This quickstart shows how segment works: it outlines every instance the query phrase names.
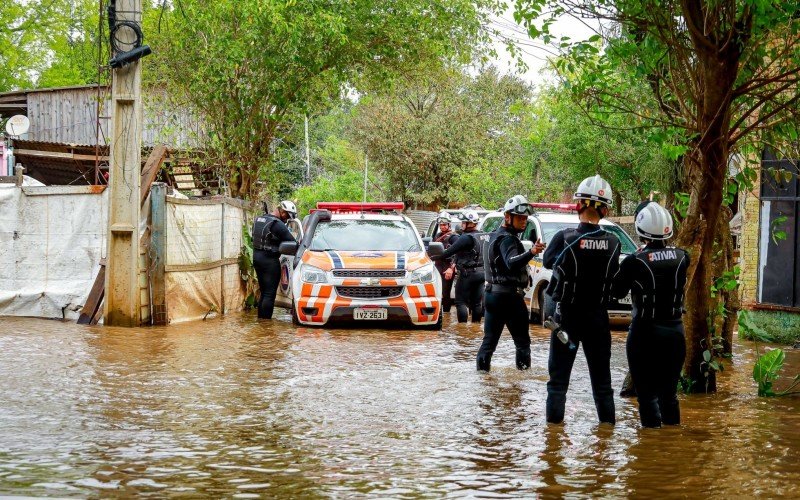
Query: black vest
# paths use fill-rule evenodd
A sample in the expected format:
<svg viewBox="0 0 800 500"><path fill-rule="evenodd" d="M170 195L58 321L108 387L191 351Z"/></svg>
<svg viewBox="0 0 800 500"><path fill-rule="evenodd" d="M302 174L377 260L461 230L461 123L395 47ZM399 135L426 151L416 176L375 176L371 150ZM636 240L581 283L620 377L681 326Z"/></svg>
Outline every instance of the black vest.
<svg viewBox="0 0 800 500"><path fill-rule="evenodd" d="M254 224L252 233L254 250L261 250L277 254L280 241L272 232L275 223L280 222L278 218L270 214L264 214L256 217Z"/></svg>
<svg viewBox="0 0 800 500"><path fill-rule="evenodd" d="M548 291L555 301L570 304L589 306L603 305L607 303L611 285L617 266L612 265L612 260L617 258L620 243L616 236L604 230L593 233L582 233L574 229L568 229L563 231L564 237L564 248L553 267L553 279Z"/></svg>
<svg viewBox="0 0 800 500"><path fill-rule="evenodd" d="M500 244L504 238L512 238L517 248L519 254L523 254L526 250L517 236L501 227L488 235L489 239L485 243L482 251L487 283L495 284L518 288L526 288L529 283L529 278L528 265L525 265L521 270L514 272L510 271L503 260L500 250Z"/></svg>
<svg viewBox="0 0 800 500"><path fill-rule="evenodd" d="M473 241L473 245L471 249L459 252L454 257L454 261L459 272L470 271L479 271L483 270L484 265L482 256L484 243L489 241L489 233L475 231L473 232L464 232L459 238L470 237Z"/></svg>
<svg viewBox="0 0 800 500"><path fill-rule="evenodd" d="M633 301L633 318L648 320L665 320L678 319L682 316L684 292L688 263L687 253L683 249L671 247L662 248L645 248L626 258L635 260L633 270L633 284L631 290L631 294Z"/></svg>

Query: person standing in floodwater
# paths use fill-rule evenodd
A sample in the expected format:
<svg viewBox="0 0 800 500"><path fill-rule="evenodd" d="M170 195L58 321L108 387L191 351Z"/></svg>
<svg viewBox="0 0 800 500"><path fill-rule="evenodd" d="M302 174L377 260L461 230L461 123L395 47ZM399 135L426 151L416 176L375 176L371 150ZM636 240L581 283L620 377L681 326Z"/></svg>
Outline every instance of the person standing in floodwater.
<svg viewBox="0 0 800 500"><path fill-rule="evenodd" d="M253 265L256 272L260 291L260 297L258 303L258 319L271 319L273 314L275 300L281 277L281 272L279 246L284 241L295 242L294 238L286 226L286 222L296 217L297 211L295 204L290 201L282 201L274 215L268 213L268 204L263 201L264 214L255 218L252 234L253 240Z"/></svg>
<svg viewBox="0 0 800 500"><path fill-rule="evenodd" d="M446 259L443 258L435 260L435 265L442 279L442 312L446 313L450 313L453 301L451 295L453 283L455 276L455 264L451 261L454 259ZM449 213L445 211L441 211L438 216L437 221L439 228L439 233L434 241L442 243L446 251L460 237L452 230L451 223L451 219Z"/></svg>
<svg viewBox="0 0 800 500"><path fill-rule="evenodd" d="M562 423L564 418L566 395L578 345L582 345L587 362L597 414L601 423L615 424L615 409L610 371L611 341L607 304L612 281L619 267L620 243L616 236L602 229L599 223L607 214L613 200L611 186L601 177L597 175L583 180L573 197L577 204L580 223L577 228L564 229L553 235L543 256L543 267L553 270L553 277L546 292L556 303L556 322L561 325L551 333L548 369L550 377L547 386L546 418L548 423Z"/></svg>
<svg viewBox="0 0 800 500"><path fill-rule="evenodd" d="M680 424L680 414L677 396L677 386L685 357L685 340L682 320L684 289L689 260L686 250L666 246L666 241L673 235L673 219L668 211L655 202L649 202L639 209L635 221L635 230L645 244L643 248L625 258L613 283L612 294L620 299L630 291L633 299L632 322L630 326L626 347L629 366L639 405L641 425L645 427L661 427L662 423L668 425Z"/></svg>
<svg viewBox="0 0 800 500"><path fill-rule="evenodd" d="M504 204L504 223L492 233L482 252L486 274L484 336L477 355L477 371L490 371L491 360L504 327L507 326L516 347L516 367L521 370L527 370L531 364L531 358L528 309L524 299L525 290L529 283L528 264L533 257L543 251L545 246L539 239L530 250L526 251L519 237L528 224L528 216L533 214L533 208L523 195L515 195Z"/></svg>
<svg viewBox="0 0 800 500"><path fill-rule="evenodd" d="M485 273L482 252L484 243L488 241L489 235L477 230L477 224L481 217L473 210L468 210L462 214L462 233L441 257L434 258L438 261L445 260L452 257L457 271L458 280L456 284L455 301L458 323L466 323L471 316L473 323L479 323L483 316L483 304L485 281Z"/></svg>

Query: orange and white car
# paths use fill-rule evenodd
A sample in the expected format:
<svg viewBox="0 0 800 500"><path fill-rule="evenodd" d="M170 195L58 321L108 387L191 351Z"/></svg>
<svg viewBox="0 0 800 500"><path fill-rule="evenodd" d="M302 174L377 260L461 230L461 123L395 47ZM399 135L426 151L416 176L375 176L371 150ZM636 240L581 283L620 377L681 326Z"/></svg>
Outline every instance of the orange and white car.
<svg viewBox="0 0 800 500"><path fill-rule="evenodd" d="M441 329L441 280L429 256L443 252L440 244L431 244L426 252L424 244L411 221L398 212L403 209L403 203L320 203L303 225L303 236L299 243L283 243L280 248L282 254L290 257L284 261L278 303L291 300L292 317L296 323L313 326L347 322L390 322L436 329Z"/></svg>

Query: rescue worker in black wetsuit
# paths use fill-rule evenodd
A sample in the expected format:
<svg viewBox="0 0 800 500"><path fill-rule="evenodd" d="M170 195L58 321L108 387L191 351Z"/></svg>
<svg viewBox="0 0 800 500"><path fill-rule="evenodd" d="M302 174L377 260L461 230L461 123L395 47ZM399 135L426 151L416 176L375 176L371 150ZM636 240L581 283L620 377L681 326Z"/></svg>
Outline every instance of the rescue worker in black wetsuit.
<svg viewBox="0 0 800 500"><path fill-rule="evenodd" d="M516 367L521 370L529 369L531 363L531 358L528 309L524 299L525 290L529 285L528 262L536 255L542 252L544 245L541 241L537 241L530 251L526 251L518 236L526 228L529 215L533 214L533 208L524 196L516 195L507 201L504 206L504 223L492 233L483 250L484 266L486 273L484 337L477 355L477 370L490 372L492 357L504 327L508 328L516 347Z"/></svg>
<svg viewBox="0 0 800 500"><path fill-rule="evenodd" d="M661 427L662 423L668 425L680 424L680 414L677 396L677 386L685 356L685 340L682 320L684 289L689 259L687 252L682 249L666 246L666 241L673 235L673 221L669 211L654 202L650 202L640 210L636 217L635 227L645 246L624 259L614 280L612 291L613 296L622 298L630 291L633 301L632 319L626 346L628 361L639 404L640 418L643 427Z"/></svg>
<svg viewBox="0 0 800 500"><path fill-rule="evenodd" d="M619 267L620 243L616 236L603 230L599 224L602 217L606 216L613 199L611 189L607 182L598 175L582 181L572 199L577 200L580 223L577 228L561 230L553 236L543 257L543 267L553 270L553 277L546 291L556 303L557 321L561 327L561 332L554 330L551 335L548 366L549 378L547 389L546 418L549 423L561 423L564 418L566 395L578 345L582 344L587 361L595 404L600 422L615 424L615 411L610 371L611 339L607 307L612 281Z"/></svg>
<svg viewBox="0 0 800 500"><path fill-rule="evenodd" d="M453 301L451 296L453 283L455 276L455 265L452 258L448 259L436 259L435 265L442 279L442 311L446 313L450 312ZM450 214L445 211L439 213L437 220L439 231L434 241L442 243L446 251L458 238L458 235L452 230Z"/></svg>
<svg viewBox="0 0 800 500"><path fill-rule="evenodd" d="M296 217L297 211L295 204L290 201L282 201L275 215L269 214L267 203L263 202L264 214L255 218L252 234L253 240L253 263L257 276L260 292L260 297L258 303L258 319L271 319L273 314L275 300L281 277L281 271L279 245L285 241L296 241L284 223Z"/></svg>
<svg viewBox="0 0 800 500"><path fill-rule="evenodd" d="M484 265L482 255L483 244L488 240L488 234L477 231L476 226L480 219L476 211L468 210L462 214L462 233L458 238L444 253L438 260L446 259L453 257L458 279L456 284L455 301L458 323L466 323L471 315L473 323L479 323L483 316L483 295L485 283Z"/></svg>

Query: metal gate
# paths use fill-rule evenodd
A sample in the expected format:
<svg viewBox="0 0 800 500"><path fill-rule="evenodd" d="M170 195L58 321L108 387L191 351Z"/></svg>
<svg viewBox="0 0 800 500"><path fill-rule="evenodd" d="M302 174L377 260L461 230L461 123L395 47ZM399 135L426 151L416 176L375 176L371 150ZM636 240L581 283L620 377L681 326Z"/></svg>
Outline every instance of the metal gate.
<svg viewBox="0 0 800 500"><path fill-rule="evenodd" d="M800 307L800 215L800 180L798 176L798 160L777 159L768 149L762 155L761 187L760 192L761 207L760 222L759 283L758 302L790 307Z"/></svg>

